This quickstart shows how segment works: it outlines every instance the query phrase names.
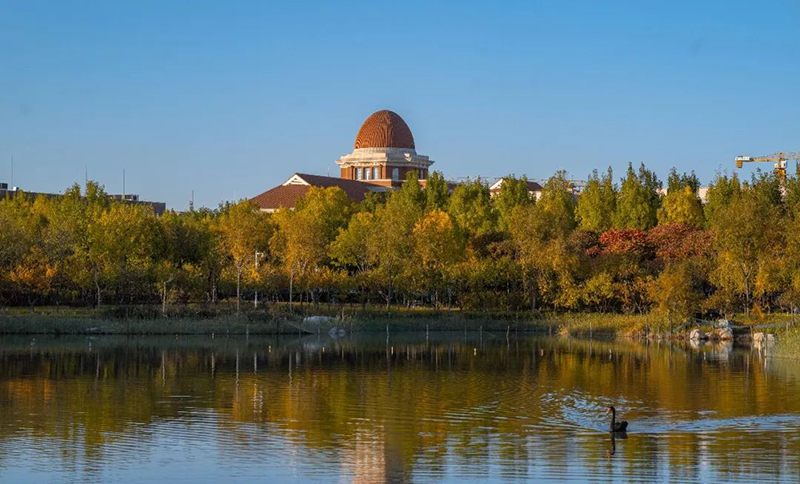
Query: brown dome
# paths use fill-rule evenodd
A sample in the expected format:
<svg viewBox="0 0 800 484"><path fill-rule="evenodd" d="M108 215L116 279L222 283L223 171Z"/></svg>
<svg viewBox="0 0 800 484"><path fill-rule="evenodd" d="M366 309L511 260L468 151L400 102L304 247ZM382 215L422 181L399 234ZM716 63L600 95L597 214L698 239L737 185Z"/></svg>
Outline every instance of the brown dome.
<svg viewBox="0 0 800 484"><path fill-rule="evenodd" d="M355 149L364 148L399 148L414 149L415 147L413 136L408 126L402 118L397 114L388 110L382 110L374 113L368 117L361 127L356 138L355 145Z"/></svg>

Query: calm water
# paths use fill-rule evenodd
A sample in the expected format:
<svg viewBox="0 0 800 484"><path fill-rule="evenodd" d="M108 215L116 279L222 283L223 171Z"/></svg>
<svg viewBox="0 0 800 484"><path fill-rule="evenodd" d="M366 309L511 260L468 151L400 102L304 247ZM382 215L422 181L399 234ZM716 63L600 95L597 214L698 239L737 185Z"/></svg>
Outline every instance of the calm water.
<svg viewBox="0 0 800 484"><path fill-rule="evenodd" d="M767 358L752 349L711 346L700 348L588 340L479 334L400 335L344 338L94 337L7 337L0 339L0 482L412 482L616 480L641 481L798 481L800 472L800 364ZM626 439L609 437L604 409L613 402L631 426Z"/></svg>

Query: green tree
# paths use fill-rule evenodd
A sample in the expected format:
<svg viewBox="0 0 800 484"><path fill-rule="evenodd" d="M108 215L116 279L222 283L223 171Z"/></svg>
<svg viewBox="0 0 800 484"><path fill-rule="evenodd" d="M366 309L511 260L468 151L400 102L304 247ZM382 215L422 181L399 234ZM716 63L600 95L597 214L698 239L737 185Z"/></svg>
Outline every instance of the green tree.
<svg viewBox="0 0 800 484"><path fill-rule="evenodd" d="M444 178L441 172L435 171L430 174L426 181L425 195L426 197L426 210L430 211L435 210L444 210L447 206L449 195L449 186L447 182Z"/></svg>
<svg viewBox="0 0 800 484"><path fill-rule="evenodd" d="M759 201L759 194L751 187L746 187L739 196L735 198L728 204L718 208L711 223L715 238L715 246L717 250L716 268L712 274L712 282L722 290L731 294L741 294L744 298L745 312L749 314L757 276L762 268L772 260L781 249L782 241L782 220L778 206Z"/></svg>
<svg viewBox="0 0 800 484"><path fill-rule="evenodd" d="M642 164L640 166L638 176L630 163L626 176L623 180L618 196L615 218L615 228L634 228L642 230L646 230L655 226L657 221L657 211L659 207L659 198L658 191L660 187L657 177Z"/></svg>
<svg viewBox="0 0 800 484"><path fill-rule="evenodd" d="M357 280L362 299L362 305L367 304L364 295L366 288L366 275L371 267L368 246L369 240L373 235L375 216L372 212L361 212L353 215L346 229L341 229L331 246L331 258L341 267L348 268Z"/></svg>
<svg viewBox="0 0 800 484"><path fill-rule="evenodd" d="M706 203L704 207L704 215L709 224L715 224L719 212L736 200L741 196L742 187L737 175L735 173L730 177L724 174L718 174L709 186L706 197Z"/></svg>
<svg viewBox="0 0 800 484"><path fill-rule="evenodd" d="M535 198L531 196L528 185L527 177L517 178L510 175L502 179L502 184L500 190L493 198L493 203L497 214L498 224L498 229L507 232L513 223L513 215L514 209L518 206L531 204L535 202Z"/></svg>
<svg viewBox="0 0 800 484"><path fill-rule="evenodd" d="M479 178L459 185L455 188L450 198L447 211L459 227L471 237L483 235L492 231L495 226L495 216L491 201L491 196L488 188Z"/></svg>
<svg viewBox="0 0 800 484"><path fill-rule="evenodd" d="M375 214L373 229L367 243L367 249L370 261L378 278L384 282L384 289L381 293L386 302L387 312L391 311L391 304L394 296L395 280L408 263L413 263L408 256L413 250L412 230L423 213L423 206L416 195L419 186L414 186L416 180L412 178L406 182L401 190L393 193L385 205L378 208Z"/></svg>
<svg viewBox="0 0 800 484"><path fill-rule="evenodd" d="M611 228L613 224L617 200L617 192L613 182L613 173L610 167L601 179L595 169L577 202L576 211L576 218L582 230L597 232L602 232Z"/></svg>
<svg viewBox="0 0 800 484"><path fill-rule="evenodd" d="M511 228L511 236L518 255L517 259L523 270L523 281L530 304L531 311L536 311L537 293L547 294L554 303L558 297L558 290L570 287L573 283L571 269L577 265L576 255L569 245L569 237L575 226L574 210L575 206L575 199L565 173L559 171L555 176L551 177L543 188L542 194L538 202L531 206L518 206L514 213L515 222Z"/></svg>

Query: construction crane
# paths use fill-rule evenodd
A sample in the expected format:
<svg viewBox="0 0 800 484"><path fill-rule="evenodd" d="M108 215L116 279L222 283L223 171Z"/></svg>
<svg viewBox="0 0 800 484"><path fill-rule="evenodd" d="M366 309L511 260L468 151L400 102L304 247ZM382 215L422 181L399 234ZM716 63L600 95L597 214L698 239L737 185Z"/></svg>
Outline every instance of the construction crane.
<svg viewBox="0 0 800 484"><path fill-rule="evenodd" d="M745 155L736 156L735 160L737 168L742 168L745 162L770 162L774 163L774 170L777 178L783 181L786 177L786 161L791 160L800 161L800 152L779 152L767 156L753 157Z"/></svg>

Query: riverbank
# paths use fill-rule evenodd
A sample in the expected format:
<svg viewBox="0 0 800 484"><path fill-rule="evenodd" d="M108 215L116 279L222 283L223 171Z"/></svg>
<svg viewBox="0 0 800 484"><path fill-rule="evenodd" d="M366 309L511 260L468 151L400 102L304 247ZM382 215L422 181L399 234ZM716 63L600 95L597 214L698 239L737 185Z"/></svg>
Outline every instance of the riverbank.
<svg viewBox="0 0 800 484"><path fill-rule="evenodd" d="M688 340L691 329L698 326L670 326L669 322L655 314L566 313L550 314L471 312L425 308L395 308L389 313L381 306L353 306L319 305L290 308L285 304L274 304L256 309L247 304L237 315L234 304L225 303L214 306L183 306L169 309L166 315L162 315L160 306L109 306L98 309L53 307L0 309L0 334L120 334L143 335L174 334L289 334L326 332L335 327L339 332L348 333L455 331L504 333L517 332L556 334L585 337L597 336L615 336L639 339L673 339ZM763 318L746 318L742 315L735 318L739 326L738 335L750 332L750 327L766 332L782 334L779 339L798 340L787 352L800 355L800 331L786 324L791 316L776 314ZM713 339L718 334L710 324L700 324L699 328Z"/></svg>

